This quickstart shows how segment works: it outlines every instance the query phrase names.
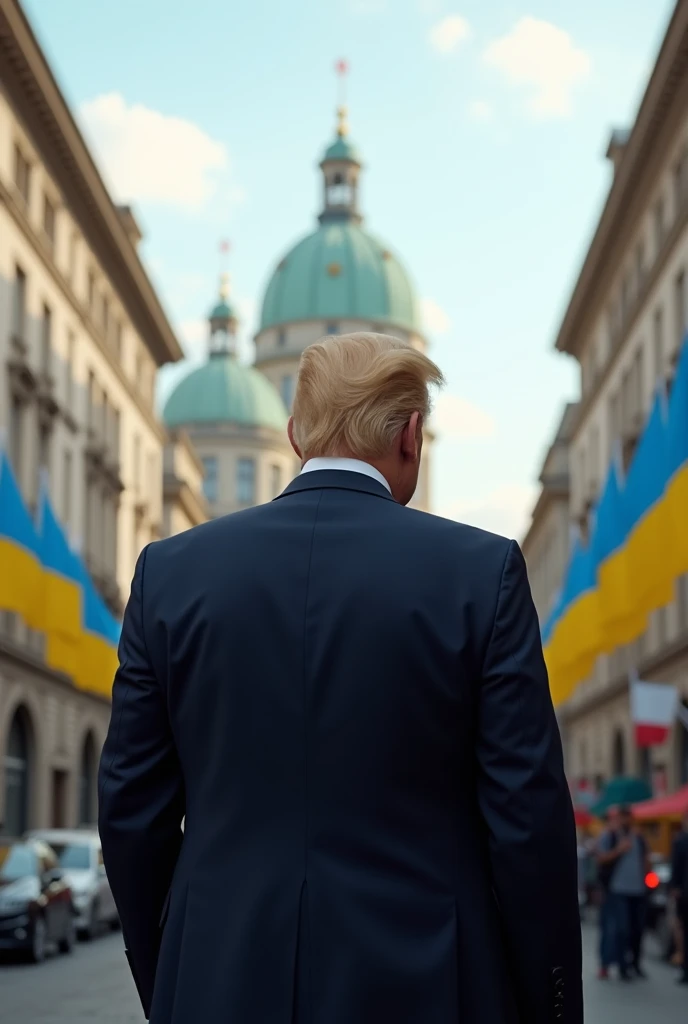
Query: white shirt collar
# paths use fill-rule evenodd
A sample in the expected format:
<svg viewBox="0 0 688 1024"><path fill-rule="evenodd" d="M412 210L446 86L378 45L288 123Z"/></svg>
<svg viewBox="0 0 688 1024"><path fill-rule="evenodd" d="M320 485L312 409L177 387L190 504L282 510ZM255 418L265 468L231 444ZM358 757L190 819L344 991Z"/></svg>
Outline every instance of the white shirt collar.
<svg viewBox="0 0 688 1024"><path fill-rule="evenodd" d="M308 460L301 469L301 473L324 470L342 470L361 474L375 480L381 484L391 493L391 487L383 475L376 468L361 460L342 457L319 457Z"/></svg>

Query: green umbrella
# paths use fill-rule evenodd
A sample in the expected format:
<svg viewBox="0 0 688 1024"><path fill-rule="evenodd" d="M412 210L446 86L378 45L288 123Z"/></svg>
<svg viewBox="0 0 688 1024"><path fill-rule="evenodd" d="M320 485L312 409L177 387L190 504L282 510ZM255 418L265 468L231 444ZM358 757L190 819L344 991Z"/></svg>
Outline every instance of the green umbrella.
<svg viewBox="0 0 688 1024"><path fill-rule="evenodd" d="M617 777L610 780L605 786L599 800L590 808L590 812L597 817L602 817L612 807L624 805L630 805L652 798L651 788L645 780L631 777Z"/></svg>

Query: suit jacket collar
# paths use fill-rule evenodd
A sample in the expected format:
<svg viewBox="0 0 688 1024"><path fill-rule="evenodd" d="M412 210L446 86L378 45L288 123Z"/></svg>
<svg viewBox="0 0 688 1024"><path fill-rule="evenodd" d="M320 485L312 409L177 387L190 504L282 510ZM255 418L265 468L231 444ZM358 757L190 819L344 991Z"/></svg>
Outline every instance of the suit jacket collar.
<svg viewBox="0 0 688 1024"><path fill-rule="evenodd" d="M333 489L342 489L366 493L392 501L396 501L383 485L374 479L366 475L348 470L316 470L298 475L275 500L279 500L292 494L310 490Z"/></svg>

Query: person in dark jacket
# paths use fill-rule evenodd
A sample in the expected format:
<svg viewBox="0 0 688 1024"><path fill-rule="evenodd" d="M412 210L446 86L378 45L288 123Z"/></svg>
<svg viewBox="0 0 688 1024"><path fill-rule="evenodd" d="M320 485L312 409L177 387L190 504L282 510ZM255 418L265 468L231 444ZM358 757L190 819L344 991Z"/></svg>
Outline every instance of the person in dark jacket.
<svg viewBox="0 0 688 1024"><path fill-rule="evenodd" d="M684 815L682 832L677 837L674 842L672 854L672 871L671 888L676 901L677 913L683 929L683 956L682 973L680 979L681 984L688 984L688 812Z"/></svg>
<svg viewBox="0 0 688 1024"><path fill-rule="evenodd" d="M422 352L384 335L351 335L328 339L307 349L302 358L289 433L303 470L279 498L148 546L139 559L124 620L110 726L99 771L100 825L104 857L135 979L152 1024L228 1021L249 1024L583 1024L575 821L523 553L515 542L407 507L417 482L431 385L441 383L441 372Z"/></svg>

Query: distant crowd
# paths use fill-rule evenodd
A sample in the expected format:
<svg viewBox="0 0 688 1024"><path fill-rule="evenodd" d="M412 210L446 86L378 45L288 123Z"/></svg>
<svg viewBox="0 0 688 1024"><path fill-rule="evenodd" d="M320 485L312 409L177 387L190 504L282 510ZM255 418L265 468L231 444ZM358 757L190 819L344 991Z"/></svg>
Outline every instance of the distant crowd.
<svg viewBox="0 0 688 1024"><path fill-rule="evenodd" d="M643 965L643 940L649 916L651 893L662 884L646 840L636 827L630 807L619 807L607 811L604 830L598 838L584 840L581 851L581 890L594 894L591 899L599 905L599 979L607 981L615 971L619 980L625 982L646 977ZM669 959L680 971L678 982L688 986L688 813L682 830L674 842L666 885L666 912L670 939Z"/></svg>

